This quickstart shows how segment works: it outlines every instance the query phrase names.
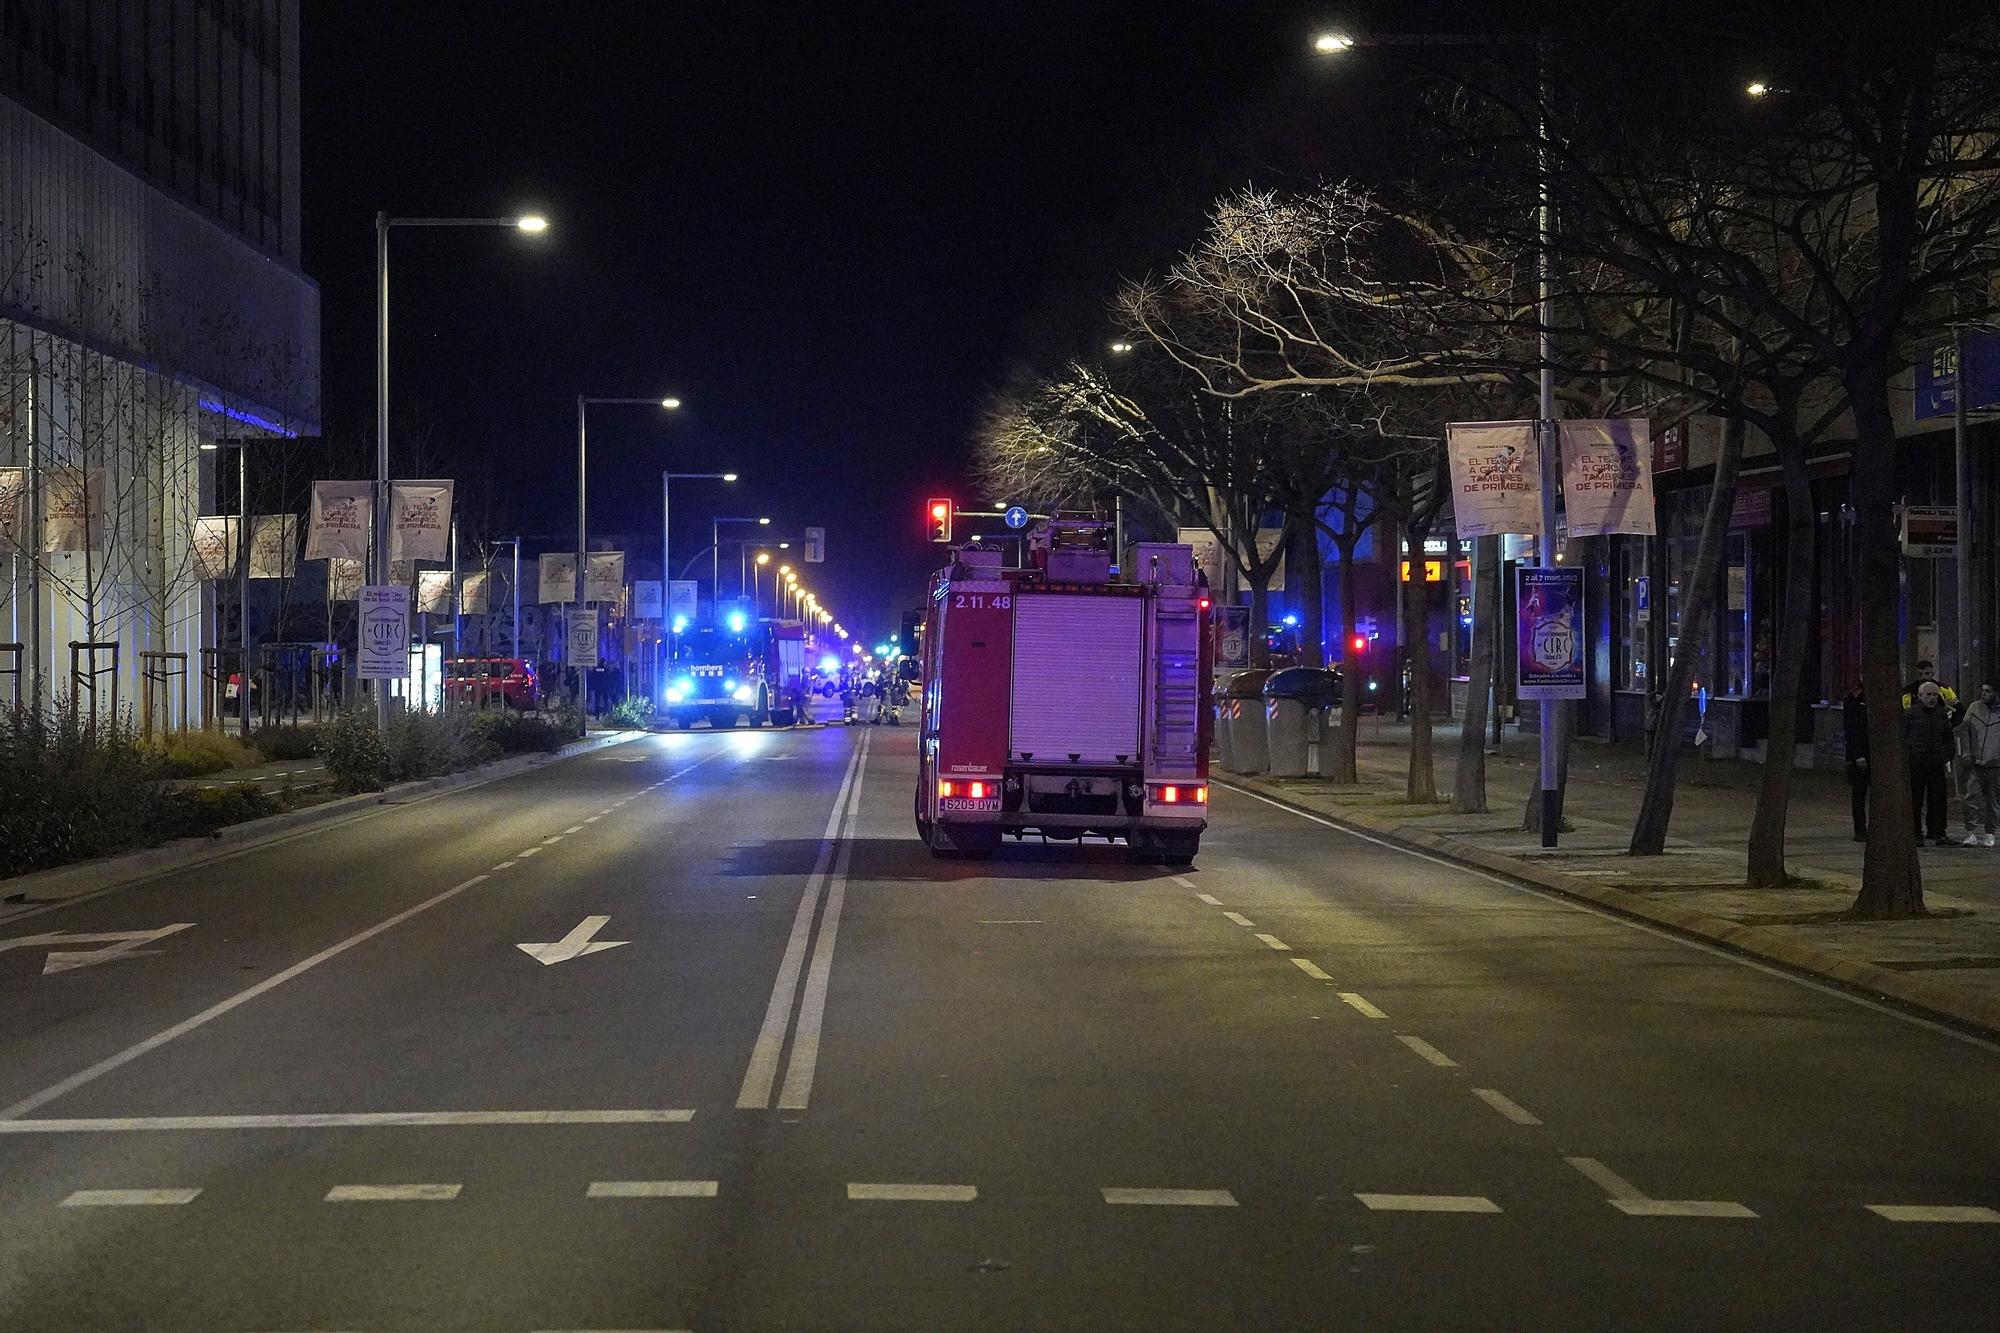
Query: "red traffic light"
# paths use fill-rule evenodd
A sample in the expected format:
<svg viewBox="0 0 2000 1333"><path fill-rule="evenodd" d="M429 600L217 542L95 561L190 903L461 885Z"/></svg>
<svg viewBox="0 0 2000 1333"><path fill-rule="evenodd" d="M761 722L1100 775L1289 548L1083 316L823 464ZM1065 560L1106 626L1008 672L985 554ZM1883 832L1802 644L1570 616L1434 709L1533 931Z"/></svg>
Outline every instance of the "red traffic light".
<svg viewBox="0 0 2000 1333"><path fill-rule="evenodd" d="M952 535L952 520L954 512L953 502L947 498L933 498L927 502L927 515L930 531L930 541L938 543L950 542Z"/></svg>
<svg viewBox="0 0 2000 1333"><path fill-rule="evenodd" d="M1356 634L1352 640L1352 650L1357 655L1365 654L1368 646L1368 637L1363 634Z"/></svg>

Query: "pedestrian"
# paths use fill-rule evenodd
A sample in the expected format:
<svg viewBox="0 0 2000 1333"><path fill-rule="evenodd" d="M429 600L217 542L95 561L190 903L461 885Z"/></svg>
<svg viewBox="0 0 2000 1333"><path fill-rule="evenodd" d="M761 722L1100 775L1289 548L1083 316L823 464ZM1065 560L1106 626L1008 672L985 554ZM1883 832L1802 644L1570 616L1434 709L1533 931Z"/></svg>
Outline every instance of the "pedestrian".
<svg viewBox="0 0 2000 1333"><path fill-rule="evenodd" d="M1847 777L1849 788L1854 841L1866 842L1868 830L1868 795L1870 784L1869 752L1866 705L1862 683L1856 679L1843 701L1843 719Z"/></svg>
<svg viewBox="0 0 2000 1333"><path fill-rule="evenodd" d="M1966 708L1958 733L1967 766L1965 797L1966 845L1996 846L1996 834L2000 834L2000 690L1991 679L1979 686L1979 698Z"/></svg>
<svg viewBox="0 0 2000 1333"><path fill-rule="evenodd" d="M1943 705L1940 687L1933 679L1918 682L1913 705L1903 715L1903 731L1908 760L1916 841L1921 846L1927 829L1936 846L1957 846L1947 835L1947 775L1956 750L1950 711Z"/></svg>
<svg viewBox="0 0 2000 1333"><path fill-rule="evenodd" d="M1929 659L1919 659L1916 664L1916 678L1907 685L1902 696L1902 705L1906 711L1915 704L1917 692L1924 683L1935 683L1938 687L1942 703L1949 712L1956 714L1959 707L1959 696L1950 685L1938 681L1935 663Z"/></svg>

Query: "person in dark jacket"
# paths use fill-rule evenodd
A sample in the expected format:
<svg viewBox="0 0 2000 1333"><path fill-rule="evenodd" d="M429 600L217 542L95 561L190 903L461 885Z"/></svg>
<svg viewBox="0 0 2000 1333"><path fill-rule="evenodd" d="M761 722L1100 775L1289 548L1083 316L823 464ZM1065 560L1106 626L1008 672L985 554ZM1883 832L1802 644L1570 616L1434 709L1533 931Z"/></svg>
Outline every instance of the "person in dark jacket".
<svg viewBox="0 0 2000 1333"><path fill-rule="evenodd" d="M1947 775L1955 754L1955 739L1951 711L1944 706L1940 689L1934 680L1920 682L1914 703L1903 715L1903 732L1908 758L1916 840L1921 845L1927 829L1936 846L1955 846L1946 833L1947 801Z"/></svg>
<svg viewBox="0 0 2000 1333"><path fill-rule="evenodd" d="M1850 790L1853 837L1856 842L1866 842L1868 829L1868 795L1870 783L1869 751L1866 706L1862 683L1856 680L1843 700L1843 719L1847 777Z"/></svg>

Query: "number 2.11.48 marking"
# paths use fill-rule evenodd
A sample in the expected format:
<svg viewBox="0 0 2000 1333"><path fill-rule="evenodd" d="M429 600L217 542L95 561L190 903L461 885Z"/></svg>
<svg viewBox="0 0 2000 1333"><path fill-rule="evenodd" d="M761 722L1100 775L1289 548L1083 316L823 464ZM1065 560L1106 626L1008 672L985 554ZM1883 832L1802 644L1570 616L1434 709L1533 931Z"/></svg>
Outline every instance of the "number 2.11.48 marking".
<svg viewBox="0 0 2000 1333"><path fill-rule="evenodd" d="M979 593L955 593L954 609L992 609L1005 610L1011 607L1011 595L998 595L990 596Z"/></svg>

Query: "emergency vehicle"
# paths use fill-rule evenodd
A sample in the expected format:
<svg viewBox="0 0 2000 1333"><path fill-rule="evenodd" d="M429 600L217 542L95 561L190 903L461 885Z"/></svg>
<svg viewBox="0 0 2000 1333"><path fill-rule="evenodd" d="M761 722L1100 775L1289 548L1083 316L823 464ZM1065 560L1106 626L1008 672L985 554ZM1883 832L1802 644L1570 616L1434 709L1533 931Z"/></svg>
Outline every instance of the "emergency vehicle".
<svg viewBox="0 0 2000 1333"><path fill-rule="evenodd" d="M1191 864L1207 821L1210 669L1209 600L1188 545L1137 543L1128 570L1112 579L1109 525L1085 520L1050 520L1030 534L1028 568L1005 569L1001 551L970 545L954 549L952 563L933 578L922 639L924 660L916 823L918 834L937 855L991 853L1005 836L1068 840L1096 837L1126 842L1135 859Z"/></svg>
<svg viewBox="0 0 2000 1333"><path fill-rule="evenodd" d="M804 624L796 620L750 620L738 614L722 627L702 626L681 634L667 672L658 714L667 725L691 726L701 719L718 728L736 725L746 717L752 726L793 726L803 715L809 688L806 671L808 643Z"/></svg>

